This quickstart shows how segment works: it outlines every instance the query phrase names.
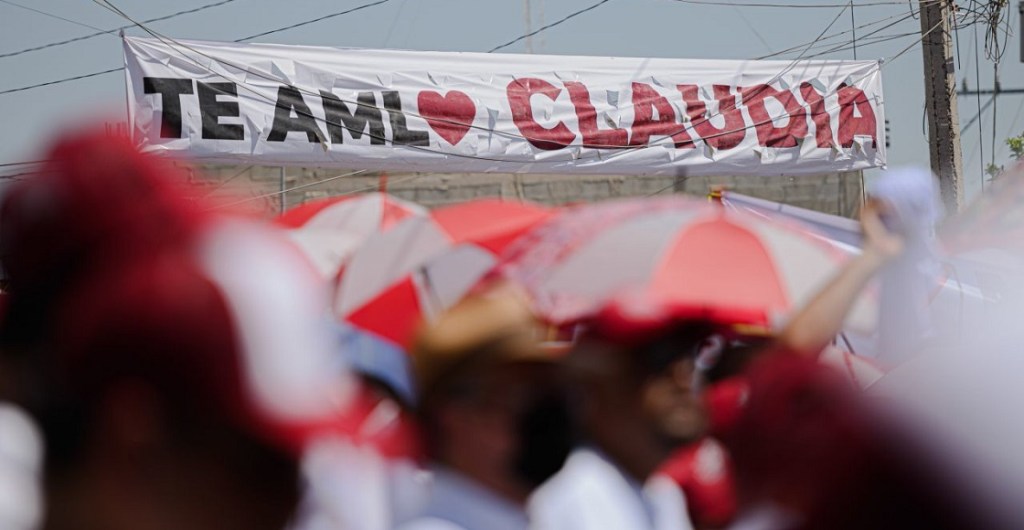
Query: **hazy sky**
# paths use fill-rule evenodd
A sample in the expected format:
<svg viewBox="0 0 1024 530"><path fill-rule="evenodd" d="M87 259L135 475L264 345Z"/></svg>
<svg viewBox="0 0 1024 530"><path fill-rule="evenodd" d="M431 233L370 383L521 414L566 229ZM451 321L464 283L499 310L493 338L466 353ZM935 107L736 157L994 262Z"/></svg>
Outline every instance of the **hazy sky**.
<svg viewBox="0 0 1024 530"><path fill-rule="evenodd" d="M701 5L682 0L613 0L532 38L532 53L652 57L748 59L810 43L840 14L844 0L704 0L724 5ZM261 38L260 42L417 50L486 51L527 32L526 0L389 0L380 5ZM71 122L100 114L122 118L126 104L124 73L115 73L31 90L0 95L0 164L35 159L53 134ZM227 41L363 5L372 0L238 0L218 7L152 24L153 29L177 38ZM0 0L0 55L125 25L126 21L88 0ZM883 67L886 112L891 124L890 166L928 163L928 151L923 129L923 69L919 45ZM114 34L0 59L0 91L118 67L123 64L121 42ZM873 25L858 30L858 59L892 58L917 40L911 35L872 44L866 40L919 32L921 22L908 16L911 3L894 0L853 0L864 5L843 11L827 35L850 31L853 26ZM1002 139L1024 130L1024 95L1005 95L965 132L962 142L968 194L980 188L982 161L991 159L995 117L996 163L1005 163L1009 155ZM983 28L979 28L980 72L976 73L974 33L969 29L960 32L958 78L988 88L993 84L993 64L984 58ZM211 0L181 0L174 2L112 0L116 6L139 21L215 2ZM530 0L531 27L535 29L591 5L599 0ZM1024 88L1017 35L1011 37L999 71L1003 88ZM840 59L853 58L848 32L826 42L845 48L822 57ZM977 97L961 97L959 102L962 126L978 113ZM775 3L797 7L737 7L731 3ZM10 1L74 21L61 20L16 7ZM502 51L527 52L526 40ZM1015 4L1010 8L1012 28L1019 30ZM778 57L795 58L804 47ZM125 32L141 36L137 28Z"/></svg>

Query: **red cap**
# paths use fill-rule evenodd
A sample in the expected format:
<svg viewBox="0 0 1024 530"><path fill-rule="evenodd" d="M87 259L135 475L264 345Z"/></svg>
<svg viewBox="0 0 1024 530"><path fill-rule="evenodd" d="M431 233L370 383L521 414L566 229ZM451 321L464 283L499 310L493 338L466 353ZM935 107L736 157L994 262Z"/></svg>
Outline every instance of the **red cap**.
<svg viewBox="0 0 1024 530"><path fill-rule="evenodd" d="M641 294L624 294L608 301L590 321L585 323L588 328L588 334L602 340L627 346L646 343L659 337L667 330L687 322L703 322L719 328L721 333L726 333L736 326L752 326L765 321L765 316L763 311L717 306L685 304L654 298ZM749 329L743 328L744 335L749 333Z"/></svg>
<svg viewBox="0 0 1024 530"><path fill-rule="evenodd" d="M304 260L283 237L264 226L238 220L218 220L205 229L194 245L187 248L171 247L96 273L66 297L58 318L61 337L56 346L60 385L80 399L100 399L105 388L127 379L140 379L165 395L231 421L261 437L298 452L312 437L349 434L362 413L352 409L356 384L333 358L332 337L324 310L327 306L326 294Z"/></svg>
<svg viewBox="0 0 1024 530"><path fill-rule="evenodd" d="M147 254L158 248L182 244L191 238L205 216L199 207L187 199L178 183L182 181L181 173L164 161L139 153L126 139L111 137L100 132L86 132L65 138L50 151L45 162L37 173L11 186L0 203L0 260L9 283L10 303L7 336L33 337L44 335L57 299L88 272L114 262Z"/></svg>
<svg viewBox="0 0 1024 530"><path fill-rule="evenodd" d="M183 174L167 162L138 152L127 139L91 132L65 138L52 149L37 174L10 187L0 210L0 254L13 291L20 290L23 286L51 282L54 274L71 267L81 267L79 260L105 255L117 255L141 251L187 238L201 218L199 210L182 192Z"/></svg>

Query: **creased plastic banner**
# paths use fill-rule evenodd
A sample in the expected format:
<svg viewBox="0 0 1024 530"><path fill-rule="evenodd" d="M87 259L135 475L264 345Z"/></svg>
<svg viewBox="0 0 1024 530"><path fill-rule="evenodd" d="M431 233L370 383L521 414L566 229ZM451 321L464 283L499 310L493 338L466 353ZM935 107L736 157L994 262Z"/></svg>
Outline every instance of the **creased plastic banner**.
<svg viewBox="0 0 1024 530"><path fill-rule="evenodd" d="M360 168L403 171L631 174L636 175L793 175L865 169L885 165L883 100L880 64L874 61L727 61L422 52L161 40L125 37L129 112L135 138L146 150L183 155L204 162Z"/></svg>

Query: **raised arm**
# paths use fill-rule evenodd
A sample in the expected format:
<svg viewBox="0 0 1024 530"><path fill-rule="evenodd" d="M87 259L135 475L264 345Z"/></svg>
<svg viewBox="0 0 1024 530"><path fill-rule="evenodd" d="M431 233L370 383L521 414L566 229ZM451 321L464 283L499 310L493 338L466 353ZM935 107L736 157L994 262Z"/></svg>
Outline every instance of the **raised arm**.
<svg viewBox="0 0 1024 530"><path fill-rule="evenodd" d="M861 210L860 220L863 237L862 253L852 260L804 307L792 318L778 337L779 347L804 355L815 356L840 333L844 322L858 296L878 271L888 262L901 254L904 248L903 240L889 231L880 218L881 203L870 199Z"/></svg>

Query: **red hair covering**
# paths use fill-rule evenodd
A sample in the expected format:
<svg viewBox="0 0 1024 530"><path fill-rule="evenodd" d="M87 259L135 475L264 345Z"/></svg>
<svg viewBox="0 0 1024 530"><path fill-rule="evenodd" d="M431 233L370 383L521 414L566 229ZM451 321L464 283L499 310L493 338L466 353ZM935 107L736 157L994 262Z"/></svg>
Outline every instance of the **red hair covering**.
<svg viewBox="0 0 1024 530"><path fill-rule="evenodd" d="M60 297L82 277L97 269L169 246L182 245L193 237L205 216L200 205L188 199L182 188L183 174L168 162L139 152L128 139L106 135L100 130L69 135L58 142L47 155L47 160L36 174L12 186L0 205L0 260L7 275L10 304L4 334L30 338L42 334Z"/></svg>

